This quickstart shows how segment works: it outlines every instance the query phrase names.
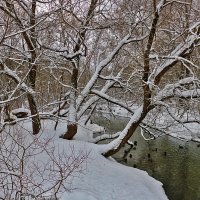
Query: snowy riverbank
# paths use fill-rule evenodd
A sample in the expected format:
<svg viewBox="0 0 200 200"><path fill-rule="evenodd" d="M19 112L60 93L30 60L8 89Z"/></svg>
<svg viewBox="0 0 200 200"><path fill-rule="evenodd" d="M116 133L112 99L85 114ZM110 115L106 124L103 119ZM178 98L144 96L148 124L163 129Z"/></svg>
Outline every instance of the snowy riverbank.
<svg viewBox="0 0 200 200"><path fill-rule="evenodd" d="M82 141L69 141L59 138L59 136L66 128L66 123L59 123L55 132L54 128L55 122L48 120L43 120L42 134L36 137L29 134L28 131L30 128L30 122L25 122L16 128L6 129L12 134L14 130L18 132L15 133L17 140L20 139L18 145L20 145L22 141L22 133L26 135L23 142L25 146L33 145L34 149L29 149L29 158L27 165L25 165L23 177L26 177L26 181L30 180L30 187L32 183L40 185L40 189L35 189L38 193L43 186L46 191L42 196L48 196L52 194L53 190L48 190L48 187L54 184L53 181L56 181L56 177L59 178L59 174L57 168L56 169L58 161L63 171L63 185L60 185L61 190L57 194L60 200L127 200L167 200L167 198L160 182L152 178L145 171L121 165L110 158L108 159L99 154L98 145ZM13 172L9 171L9 175L14 173L18 178L21 172L19 167L18 171ZM35 173L33 166L36 167L37 162L37 170L43 170L43 173ZM73 165L74 160L76 161L74 164L78 164L73 172ZM1 164L4 168L4 172L8 173L6 166ZM33 188L28 188L28 184L26 190L34 192ZM45 147L45 151L40 151L40 147ZM8 147L10 147L11 141L7 141ZM34 155L30 154L31 150L34 150ZM49 179L46 183L44 180L48 177ZM1 197L4 191L0 191ZM47 185L42 185L43 181ZM69 173L70 169L73 173ZM54 191L58 186L56 185Z"/></svg>

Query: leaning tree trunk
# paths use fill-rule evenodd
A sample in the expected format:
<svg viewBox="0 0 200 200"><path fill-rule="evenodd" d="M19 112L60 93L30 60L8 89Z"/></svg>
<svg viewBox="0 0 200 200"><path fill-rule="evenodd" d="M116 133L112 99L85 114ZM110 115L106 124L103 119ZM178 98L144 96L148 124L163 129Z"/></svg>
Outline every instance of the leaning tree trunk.
<svg viewBox="0 0 200 200"><path fill-rule="evenodd" d="M111 156L118 152L121 148L122 147L126 144L129 139L133 134L135 130L136 130L140 123L140 121L137 122L133 124L132 125L128 130L127 134L126 135L121 141L121 142L117 148L113 148L108 151L105 153L102 154L106 157L107 157Z"/></svg>
<svg viewBox="0 0 200 200"><path fill-rule="evenodd" d="M127 142L133 134L135 131L139 126L139 125L146 116L148 113L152 108L152 107L148 109L144 109L143 105L141 110L141 108L138 109L138 110L131 118L128 124L127 125L118 137L119 138L114 139L109 145L108 143L107 149L103 150L102 154L106 157L112 156L113 155L119 151Z"/></svg>

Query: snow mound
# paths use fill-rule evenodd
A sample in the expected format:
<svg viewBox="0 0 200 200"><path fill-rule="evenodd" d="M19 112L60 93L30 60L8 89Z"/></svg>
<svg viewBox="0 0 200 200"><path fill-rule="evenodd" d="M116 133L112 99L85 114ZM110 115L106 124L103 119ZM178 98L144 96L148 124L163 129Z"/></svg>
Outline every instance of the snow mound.
<svg viewBox="0 0 200 200"><path fill-rule="evenodd" d="M77 133L74 137L75 140L78 140L90 142L94 142L94 135L99 133L100 134L105 132L105 128L102 126L100 126L96 124L91 123L91 120L89 120L86 124L85 126L85 121L87 120L87 116L83 116L79 121L78 124L78 128Z"/></svg>

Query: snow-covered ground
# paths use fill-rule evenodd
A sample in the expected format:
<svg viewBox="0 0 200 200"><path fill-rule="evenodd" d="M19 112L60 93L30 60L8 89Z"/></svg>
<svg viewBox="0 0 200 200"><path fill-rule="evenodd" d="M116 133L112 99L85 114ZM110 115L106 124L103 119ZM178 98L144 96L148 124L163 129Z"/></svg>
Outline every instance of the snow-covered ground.
<svg viewBox="0 0 200 200"><path fill-rule="evenodd" d="M23 176L27 182L30 178L29 171L31 171L31 174L35 173L32 178L40 179L39 177L47 173L48 176L42 178L50 178L45 182L46 179L42 180L47 184L43 186L47 189L59 175L60 171L56 168L58 162L66 170L64 174L67 181L64 181L66 188L61 187L61 193L57 193L61 200L130 200L168 200L166 196L161 183L151 177L144 171L122 165L116 162L111 158L107 159L99 153L98 145L82 141L67 141L58 137L64 132L65 132L66 126L65 122L59 123L55 132L54 127L55 123L49 120L43 120L43 131L41 135L35 136L30 135L28 131L30 128L30 122L25 122L18 127L18 135L14 141L19 141L28 147L33 141L38 145L33 145L35 152L36 146L45 147L45 151L39 151L35 154L30 154L34 157L28 160L29 162L34 161L34 165L28 164L24 170L27 174ZM68 172L72 167L73 159L77 159L75 163L79 164L73 173L69 174ZM43 174L35 172L32 167L37 165L39 170L43 169L42 165L46 166L44 169ZM19 136L23 134L27 135L26 136L24 143ZM52 190L49 190L42 195L47 196L51 194ZM20 176L21 171L20 170L10 173L14 173ZM6 166L4 166L4 173L8 173L6 170ZM12 146L8 141L8 147ZM71 163L69 167L66 163ZM35 184L40 180L35 180ZM0 189L0 195L2 192L1 187ZM10 134L13 130L9 130ZM32 152L30 151L28 155Z"/></svg>

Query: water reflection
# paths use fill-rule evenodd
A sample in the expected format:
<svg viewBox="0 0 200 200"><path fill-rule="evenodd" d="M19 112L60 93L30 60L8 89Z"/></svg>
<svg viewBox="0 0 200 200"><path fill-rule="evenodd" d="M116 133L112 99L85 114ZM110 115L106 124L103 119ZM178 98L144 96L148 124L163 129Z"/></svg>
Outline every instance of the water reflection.
<svg viewBox="0 0 200 200"><path fill-rule="evenodd" d="M114 156L116 160L126 165L139 168L144 170L148 172L151 176L162 182L166 193L170 200L200 200L200 148L196 143L192 142L184 142L173 138L168 136L161 137L155 140L147 141L144 140L138 130L131 139L135 143L131 148L128 144L118 153ZM97 120L101 125L104 124L111 132L120 130L124 127L125 123L122 119L114 119L109 122L106 119L105 123L102 118L101 121Z"/></svg>

